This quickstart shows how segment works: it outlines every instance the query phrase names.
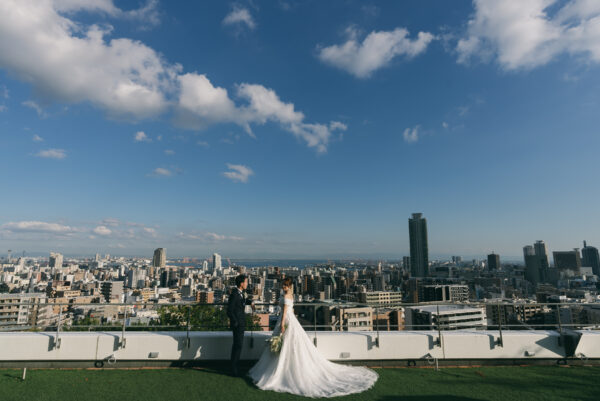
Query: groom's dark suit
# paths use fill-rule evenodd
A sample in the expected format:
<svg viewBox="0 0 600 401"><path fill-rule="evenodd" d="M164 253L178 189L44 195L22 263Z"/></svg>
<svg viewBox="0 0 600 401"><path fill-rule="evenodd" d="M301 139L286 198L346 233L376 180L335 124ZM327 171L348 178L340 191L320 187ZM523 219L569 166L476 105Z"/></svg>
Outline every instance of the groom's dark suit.
<svg viewBox="0 0 600 401"><path fill-rule="evenodd" d="M242 291L238 288L234 288L231 292L228 303L227 314L230 320L230 327L233 333L233 343L231 353L231 366L233 375L239 376L238 365L242 348L246 322L246 318L244 310L246 305L251 305L252 301L246 298Z"/></svg>

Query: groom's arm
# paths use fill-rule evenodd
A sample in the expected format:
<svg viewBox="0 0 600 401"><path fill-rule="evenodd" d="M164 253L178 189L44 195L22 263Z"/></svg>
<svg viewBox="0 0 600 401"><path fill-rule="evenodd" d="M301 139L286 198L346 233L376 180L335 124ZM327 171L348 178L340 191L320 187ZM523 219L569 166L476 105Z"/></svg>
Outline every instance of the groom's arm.
<svg viewBox="0 0 600 401"><path fill-rule="evenodd" d="M227 314L231 322L231 326L237 327L239 323L236 317L235 308L237 292L236 291L232 291L228 301L227 312Z"/></svg>

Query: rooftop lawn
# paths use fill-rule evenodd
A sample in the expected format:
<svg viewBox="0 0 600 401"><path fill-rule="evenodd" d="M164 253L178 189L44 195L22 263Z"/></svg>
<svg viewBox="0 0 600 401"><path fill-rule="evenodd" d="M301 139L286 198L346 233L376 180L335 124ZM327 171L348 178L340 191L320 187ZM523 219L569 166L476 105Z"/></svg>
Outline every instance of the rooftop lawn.
<svg viewBox="0 0 600 401"><path fill-rule="evenodd" d="M166 369L133 369L129 370L113 369L96 370L76 369L28 369L26 381L21 380L22 370L0 369L0 401L83 400L87 401L128 400L175 400L179 401L196 400L299 400L304 398L287 394L261 391L246 379L231 377L217 369L195 369L170 368ZM561 400L598 400L600 392L600 367L565 367L541 366L530 367L443 368L439 370L418 368L396 368L376 369L380 377L375 387L364 393L334 399L339 400L377 400L381 401L402 400Z"/></svg>

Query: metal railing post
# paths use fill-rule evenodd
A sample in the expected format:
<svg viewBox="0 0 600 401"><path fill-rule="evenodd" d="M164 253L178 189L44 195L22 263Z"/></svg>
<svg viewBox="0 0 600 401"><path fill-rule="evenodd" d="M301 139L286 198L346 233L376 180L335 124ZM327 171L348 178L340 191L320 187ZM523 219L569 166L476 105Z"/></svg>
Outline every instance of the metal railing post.
<svg viewBox="0 0 600 401"><path fill-rule="evenodd" d="M254 330L254 316L255 314L254 307L252 307L251 318L251 322L250 331L251 335L250 340L250 348L253 348L254 344L253 334Z"/></svg>
<svg viewBox="0 0 600 401"><path fill-rule="evenodd" d="M316 325L316 304L313 308L313 320L314 328L313 326L314 335L314 339L313 341L316 348L317 344L317 340Z"/></svg>
<svg viewBox="0 0 600 401"><path fill-rule="evenodd" d="M503 347L503 342L502 323L502 317L500 313L500 304L497 304L498 319L499 325L499 338L497 344L498 345L502 347Z"/></svg>
<svg viewBox="0 0 600 401"><path fill-rule="evenodd" d="M57 325L56 335L55 339L55 343L54 345L56 349L60 349L61 342L60 335L60 329L62 317L62 306L60 306L59 309L59 313Z"/></svg>
<svg viewBox="0 0 600 401"><path fill-rule="evenodd" d="M189 348L190 348L191 343L190 336L190 322L191 308L188 304L187 309L187 314L186 333L186 347Z"/></svg>
<svg viewBox="0 0 600 401"><path fill-rule="evenodd" d="M379 349L380 344L379 329L379 318L378 307L376 307L376 328L377 334L376 341L376 345Z"/></svg>
<svg viewBox="0 0 600 401"><path fill-rule="evenodd" d="M125 348L126 344L125 331L127 315L127 305L125 308L123 321L122 330L121 342L120 343L121 348Z"/></svg>
<svg viewBox="0 0 600 401"><path fill-rule="evenodd" d="M440 320L439 309L439 304L436 304L436 309L437 313L436 318L436 323L438 334L438 338L436 342L434 342L434 344L440 347L441 347L442 342L441 337Z"/></svg>

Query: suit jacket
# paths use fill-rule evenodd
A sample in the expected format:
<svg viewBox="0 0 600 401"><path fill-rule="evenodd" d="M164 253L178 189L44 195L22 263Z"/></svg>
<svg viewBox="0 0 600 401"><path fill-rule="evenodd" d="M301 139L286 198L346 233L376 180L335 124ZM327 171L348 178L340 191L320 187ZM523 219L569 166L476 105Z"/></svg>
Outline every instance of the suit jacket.
<svg viewBox="0 0 600 401"><path fill-rule="evenodd" d="M227 314L230 320L230 328L233 330L245 329L245 325L246 321L244 309L245 309L245 305L249 305L252 303L252 299L246 299L242 296L237 288L233 288L229 297L227 309Z"/></svg>

